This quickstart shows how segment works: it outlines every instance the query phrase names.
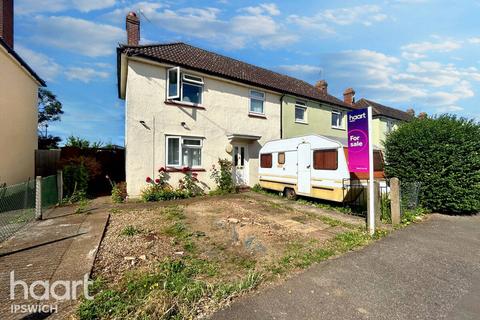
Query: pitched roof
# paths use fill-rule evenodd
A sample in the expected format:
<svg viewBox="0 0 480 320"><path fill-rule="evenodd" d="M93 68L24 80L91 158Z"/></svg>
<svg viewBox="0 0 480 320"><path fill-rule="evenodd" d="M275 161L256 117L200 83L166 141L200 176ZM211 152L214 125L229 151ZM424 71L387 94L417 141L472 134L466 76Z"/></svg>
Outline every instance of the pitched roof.
<svg viewBox="0 0 480 320"><path fill-rule="evenodd" d="M17 60L20 65L38 82L41 86L45 87L46 85L45 81L38 76L33 70L16 52L0 37L0 46L4 48L15 60Z"/></svg>
<svg viewBox="0 0 480 320"><path fill-rule="evenodd" d="M383 105L373 101L362 98L354 104L354 107L358 109L365 108L371 106L373 110L373 116L383 116L400 120L407 121L411 120L412 116L408 113L404 111Z"/></svg>
<svg viewBox="0 0 480 320"><path fill-rule="evenodd" d="M117 48L117 57L121 54L140 57L164 63L172 64L224 78L282 93L291 94L296 96L328 103L351 109L351 107L335 97L331 95L322 93L319 89L304 81L275 72L209 51L183 43L182 42L172 43L137 46L132 46L122 45Z"/></svg>

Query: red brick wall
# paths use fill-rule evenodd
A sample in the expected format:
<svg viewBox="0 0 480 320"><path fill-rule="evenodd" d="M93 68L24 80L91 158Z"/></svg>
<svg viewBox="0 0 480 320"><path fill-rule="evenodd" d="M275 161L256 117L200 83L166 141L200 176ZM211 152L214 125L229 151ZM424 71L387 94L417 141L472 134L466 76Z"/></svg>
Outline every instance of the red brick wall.
<svg viewBox="0 0 480 320"><path fill-rule="evenodd" d="M14 17L13 4L13 0L0 0L0 36L12 49L14 45L14 41L13 37L14 33Z"/></svg>
<svg viewBox="0 0 480 320"><path fill-rule="evenodd" d="M132 12L127 15L126 20L127 41L128 45L133 45L135 46L139 44L140 36L140 22L138 18L135 13Z"/></svg>

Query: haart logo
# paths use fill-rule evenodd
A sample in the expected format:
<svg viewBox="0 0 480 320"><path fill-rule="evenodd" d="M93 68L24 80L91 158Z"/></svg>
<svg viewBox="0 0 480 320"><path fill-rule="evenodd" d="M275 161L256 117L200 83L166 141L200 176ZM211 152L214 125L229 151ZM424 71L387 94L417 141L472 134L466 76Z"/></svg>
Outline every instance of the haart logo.
<svg viewBox="0 0 480 320"><path fill-rule="evenodd" d="M355 122L357 120L362 119L366 119L367 116L365 111L364 113L352 116L353 115L349 115L349 122Z"/></svg>

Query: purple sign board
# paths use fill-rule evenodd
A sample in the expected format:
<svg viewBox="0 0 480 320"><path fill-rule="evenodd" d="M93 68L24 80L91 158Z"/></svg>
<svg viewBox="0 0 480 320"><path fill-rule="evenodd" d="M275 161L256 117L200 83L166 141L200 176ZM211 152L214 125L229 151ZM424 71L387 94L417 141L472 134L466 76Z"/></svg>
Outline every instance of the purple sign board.
<svg viewBox="0 0 480 320"><path fill-rule="evenodd" d="M350 172L369 172L369 144L368 115L368 108L348 112L347 116L348 120L348 166Z"/></svg>

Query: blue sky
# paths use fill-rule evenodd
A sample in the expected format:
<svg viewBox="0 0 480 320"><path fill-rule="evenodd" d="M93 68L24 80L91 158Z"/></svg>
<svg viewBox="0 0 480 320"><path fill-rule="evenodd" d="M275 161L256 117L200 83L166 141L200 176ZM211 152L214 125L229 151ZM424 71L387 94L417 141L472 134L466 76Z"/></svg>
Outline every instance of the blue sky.
<svg viewBox="0 0 480 320"><path fill-rule="evenodd" d="M15 0L15 49L32 66L64 104L65 114L60 122L50 126L50 132L64 138L72 134L84 138L123 145L124 129L124 103L117 98L115 46L125 41L125 15L132 10L141 13L141 35L143 43L182 41L311 82L326 78L330 93L340 98L345 87L354 87L357 99L363 97L404 110L409 107L432 114L447 112L480 119L478 104L480 91L480 32L478 26L479 0L444 1L440 0L330 1L202 1L58 0L43 1L32 0Z"/></svg>

